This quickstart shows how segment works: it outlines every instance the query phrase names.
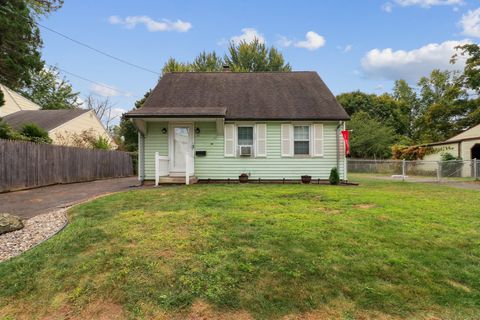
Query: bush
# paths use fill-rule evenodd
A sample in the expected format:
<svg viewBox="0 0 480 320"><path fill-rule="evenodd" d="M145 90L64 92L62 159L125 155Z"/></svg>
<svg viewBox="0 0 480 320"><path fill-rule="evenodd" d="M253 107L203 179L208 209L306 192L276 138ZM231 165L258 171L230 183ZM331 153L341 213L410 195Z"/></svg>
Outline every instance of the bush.
<svg viewBox="0 0 480 320"><path fill-rule="evenodd" d="M340 183L340 179L339 175L338 170L337 168L332 168L330 173L329 180L330 184L333 185L338 185Z"/></svg>
<svg viewBox="0 0 480 320"><path fill-rule="evenodd" d="M31 124L25 124L22 128L20 132L20 134L27 138L30 141L38 143L51 143L52 139L48 136L48 132L42 128L33 123L29 123Z"/></svg>
<svg viewBox="0 0 480 320"><path fill-rule="evenodd" d="M15 140L17 133L5 122L0 120L0 139L10 139Z"/></svg>
<svg viewBox="0 0 480 320"><path fill-rule="evenodd" d="M461 160L461 158L458 158L454 156L450 153L446 152L446 153L441 154L441 160L444 161Z"/></svg>
<svg viewBox="0 0 480 320"><path fill-rule="evenodd" d="M94 149L98 149L109 150L111 149L110 143L109 143L108 139L102 136L99 136L91 142L91 144Z"/></svg>

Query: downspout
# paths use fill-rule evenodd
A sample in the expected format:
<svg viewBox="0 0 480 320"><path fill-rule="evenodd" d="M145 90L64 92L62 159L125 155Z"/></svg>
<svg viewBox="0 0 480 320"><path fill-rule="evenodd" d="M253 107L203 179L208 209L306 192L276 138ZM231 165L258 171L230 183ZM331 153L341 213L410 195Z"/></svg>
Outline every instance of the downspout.
<svg viewBox="0 0 480 320"><path fill-rule="evenodd" d="M339 151L340 153L339 138L339 127L340 129L342 125L342 121L339 121L339 123L336 128L336 167L338 171L340 168L340 158Z"/></svg>

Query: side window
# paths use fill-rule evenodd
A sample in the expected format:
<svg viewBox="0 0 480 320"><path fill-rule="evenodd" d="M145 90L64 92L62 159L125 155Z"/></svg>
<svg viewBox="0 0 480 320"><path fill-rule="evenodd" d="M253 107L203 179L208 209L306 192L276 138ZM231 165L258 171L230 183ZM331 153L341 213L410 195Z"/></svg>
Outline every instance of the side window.
<svg viewBox="0 0 480 320"><path fill-rule="evenodd" d="M303 126L294 126L294 155L310 155L310 128L311 127L302 125Z"/></svg>
<svg viewBox="0 0 480 320"><path fill-rule="evenodd" d="M238 129L237 136L238 138L237 145L241 146L244 145L253 145L253 126L239 126Z"/></svg>

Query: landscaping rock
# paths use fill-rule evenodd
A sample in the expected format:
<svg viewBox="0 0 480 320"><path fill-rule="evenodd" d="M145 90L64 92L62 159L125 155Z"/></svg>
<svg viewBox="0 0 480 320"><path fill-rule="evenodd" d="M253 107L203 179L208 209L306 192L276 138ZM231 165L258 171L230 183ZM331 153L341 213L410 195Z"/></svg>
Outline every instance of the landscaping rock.
<svg viewBox="0 0 480 320"><path fill-rule="evenodd" d="M46 214L38 215L24 221L25 227L22 229L0 235L0 262L16 256L46 240L55 234L65 226L67 222L67 219L65 214L67 209L63 208Z"/></svg>
<svg viewBox="0 0 480 320"><path fill-rule="evenodd" d="M7 213L0 213L0 235L6 233L22 229L24 226L20 218L17 217Z"/></svg>

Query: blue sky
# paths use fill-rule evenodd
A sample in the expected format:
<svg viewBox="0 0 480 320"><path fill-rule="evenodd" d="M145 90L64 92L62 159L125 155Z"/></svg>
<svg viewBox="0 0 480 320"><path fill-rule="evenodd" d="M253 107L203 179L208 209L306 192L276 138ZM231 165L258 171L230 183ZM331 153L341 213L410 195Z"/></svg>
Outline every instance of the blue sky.
<svg viewBox="0 0 480 320"><path fill-rule="evenodd" d="M224 53L230 40L249 39L254 35L260 36L267 44L277 47L295 70L316 70L335 94L356 90L378 93L390 90L395 79L405 78L413 84L422 75L434 68L461 68L462 61L456 67L448 64L454 46L466 42L476 42L480 36L480 2L464 0L353 0L347 1L333 0L315 1L311 0L279 1L268 0L206 1L192 0L188 1L66 0L63 8L44 19L40 23L94 47L147 68L159 71L169 56L182 61L190 61L202 50ZM65 75L83 97L91 93L101 96L109 96L119 111L131 109L135 101L156 84L158 76L117 62L67 40L45 29L41 29L44 42L43 54L47 63L81 76L117 89L113 90L95 85L70 75Z"/></svg>

